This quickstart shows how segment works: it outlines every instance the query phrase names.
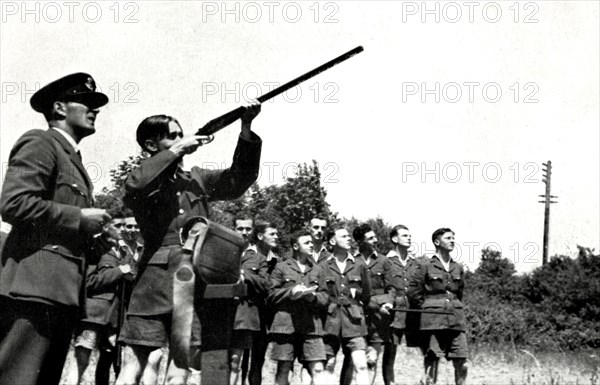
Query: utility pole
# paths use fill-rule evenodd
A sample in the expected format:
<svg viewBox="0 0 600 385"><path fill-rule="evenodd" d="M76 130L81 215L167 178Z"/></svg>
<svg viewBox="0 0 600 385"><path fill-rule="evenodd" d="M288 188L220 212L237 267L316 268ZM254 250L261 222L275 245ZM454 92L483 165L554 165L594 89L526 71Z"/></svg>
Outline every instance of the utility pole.
<svg viewBox="0 0 600 385"><path fill-rule="evenodd" d="M540 195L538 196L544 198L544 200L538 203L545 203L544 218L544 223L543 246L543 252L542 265L546 264L548 260L549 229L550 219L550 204L557 203L551 199L559 197L551 195L551 175L552 165L550 160L546 163L542 163L544 173L543 178L543 182L546 184L545 193L544 195Z"/></svg>

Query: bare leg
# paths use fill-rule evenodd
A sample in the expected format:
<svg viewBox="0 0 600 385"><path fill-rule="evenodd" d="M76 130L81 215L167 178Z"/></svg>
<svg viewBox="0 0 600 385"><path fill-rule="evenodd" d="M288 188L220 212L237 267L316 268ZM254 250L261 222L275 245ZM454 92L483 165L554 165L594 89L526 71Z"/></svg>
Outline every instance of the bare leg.
<svg viewBox="0 0 600 385"><path fill-rule="evenodd" d="M116 385L137 385L143 369L146 366L150 352L156 348L138 345L126 345L123 349L124 356L123 359L123 366L116 382Z"/></svg>
<svg viewBox="0 0 600 385"><path fill-rule="evenodd" d="M453 359L453 363L455 372L455 384L458 385L465 385L468 371L468 369L465 358L460 358L456 359Z"/></svg>
<svg viewBox="0 0 600 385"><path fill-rule="evenodd" d="M74 352L74 356L76 361L76 365L72 366L67 379L67 383L72 384L79 384L84 373L89 364L90 357L92 350L88 349L81 346L76 346Z"/></svg>
<svg viewBox="0 0 600 385"><path fill-rule="evenodd" d="M428 355L425 358L424 362L426 381L426 385L436 384L437 380L439 360L437 357L432 357Z"/></svg>
<svg viewBox="0 0 600 385"><path fill-rule="evenodd" d="M308 364L308 370L311 376L313 385L325 385L326 381L324 367L323 363L320 361L309 361Z"/></svg>
<svg viewBox="0 0 600 385"><path fill-rule="evenodd" d="M144 367L143 372L141 379L140 384L145 385L157 385L158 377L160 366L163 356L163 348L159 348L154 350L150 353L148 357L146 366Z"/></svg>
<svg viewBox="0 0 600 385"><path fill-rule="evenodd" d="M291 370L293 366L293 361L277 361L277 370L275 378L275 385L289 385L289 375Z"/></svg>
<svg viewBox="0 0 600 385"><path fill-rule="evenodd" d="M378 359L381 354L382 348L382 344L376 343L367 348L366 354L367 366L369 374L370 380L370 384L373 385L375 381L377 368Z"/></svg>
<svg viewBox="0 0 600 385"><path fill-rule="evenodd" d="M185 385L190 372L188 369L178 367L173 360L169 364L166 376L166 383L169 385Z"/></svg>
<svg viewBox="0 0 600 385"><path fill-rule="evenodd" d="M366 354L364 350L358 350L351 353L352 361L354 367L356 382L357 385L368 385L370 382L369 376L369 372L367 368L367 363Z"/></svg>

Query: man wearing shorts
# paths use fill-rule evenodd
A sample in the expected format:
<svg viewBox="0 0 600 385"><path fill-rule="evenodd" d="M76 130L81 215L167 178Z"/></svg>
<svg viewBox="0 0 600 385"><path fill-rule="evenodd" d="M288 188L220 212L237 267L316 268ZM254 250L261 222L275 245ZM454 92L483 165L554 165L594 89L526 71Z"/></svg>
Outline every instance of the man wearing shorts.
<svg viewBox="0 0 600 385"><path fill-rule="evenodd" d="M323 329L320 317L321 309L326 308L329 298L321 268L317 265L312 263L313 245L310 232L306 231L298 231L291 236L291 244L293 253L292 257L277 264L271 275L271 287L269 293L269 305L274 313L274 317L269 331L273 342L272 349L272 359L277 361L277 371L274 384L281 385L289 385L289 374L293 366L294 359L302 361L307 368L315 385L324 384L323 372L324 368L323 363L326 359L325 348L322 337Z"/></svg>
<svg viewBox="0 0 600 385"><path fill-rule="evenodd" d="M333 249L332 255L322 267L330 300L324 327L325 331L324 340L326 348L327 361L325 369L333 376L336 360L336 356L341 347L345 357L351 357L350 361L345 359L340 378L340 383L345 384L351 376L350 367L354 367L356 381L357 385L365 385L369 383L369 378L366 359L366 342L367 328L363 306L369 303L371 295L371 286L367 267L360 259L356 259L350 254L351 246L351 238L349 232L343 227L337 226L332 229L327 238Z"/></svg>
<svg viewBox="0 0 600 385"><path fill-rule="evenodd" d="M467 375L467 346L465 317L462 301L465 275L463 267L451 258L450 253L455 247L454 232L448 228L440 228L433 233L432 240L436 248L436 254L427 260L421 261L412 275L409 283L408 296L411 306L420 309L447 312L451 314L443 314L425 313L421 314L420 329L423 333L423 344L422 348L425 358L424 362L426 379L427 384L435 384L437 380L437 371L440 357L444 357L453 362L455 373L455 384L460 385L465 384Z"/></svg>

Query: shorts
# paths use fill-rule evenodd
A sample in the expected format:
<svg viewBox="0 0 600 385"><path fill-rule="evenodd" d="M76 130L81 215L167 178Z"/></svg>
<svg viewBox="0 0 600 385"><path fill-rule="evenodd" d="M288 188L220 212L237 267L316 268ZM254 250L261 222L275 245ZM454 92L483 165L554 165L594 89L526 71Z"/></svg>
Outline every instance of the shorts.
<svg viewBox="0 0 600 385"><path fill-rule="evenodd" d="M123 326L119 337L119 341L129 345L139 345L151 347L162 347L167 346L171 332L171 326L172 314L165 314L146 316L137 316L133 315L127 316ZM199 319L194 311L190 346L201 346L201 331Z"/></svg>
<svg viewBox="0 0 600 385"><path fill-rule="evenodd" d="M254 336L256 332L249 330L233 330L230 349L249 349L252 347Z"/></svg>
<svg viewBox="0 0 600 385"><path fill-rule="evenodd" d="M323 361L326 359L325 347L322 336L308 336L296 334L271 334L272 342L271 358L276 361L294 361L295 358L302 362Z"/></svg>
<svg viewBox="0 0 600 385"><path fill-rule="evenodd" d="M422 348L424 355L427 355L439 358L444 357L447 359L464 358L468 358L468 352L466 334L464 331L448 330L441 330L437 331L424 331L425 343L424 347Z"/></svg>
<svg viewBox="0 0 600 385"><path fill-rule="evenodd" d="M405 336L405 330L403 329L391 328L390 332L391 336L392 343L396 345L400 345L402 340L403 336Z"/></svg>
<svg viewBox="0 0 600 385"><path fill-rule="evenodd" d="M348 352L351 353L360 350L366 350L367 346L365 337L361 336L357 337L346 338L342 338L338 336L330 335L325 335L323 339L325 346L325 350L327 357L335 357L340 349L340 346L345 356Z"/></svg>
<svg viewBox="0 0 600 385"><path fill-rule="evenodd" d="M89 350L94 350L97 348L106 351L110 351L114 348L116 340L116 334L109 325L102 325L85 322L80 322L76 328L75 333L75 347L82 347Z"/></svg>

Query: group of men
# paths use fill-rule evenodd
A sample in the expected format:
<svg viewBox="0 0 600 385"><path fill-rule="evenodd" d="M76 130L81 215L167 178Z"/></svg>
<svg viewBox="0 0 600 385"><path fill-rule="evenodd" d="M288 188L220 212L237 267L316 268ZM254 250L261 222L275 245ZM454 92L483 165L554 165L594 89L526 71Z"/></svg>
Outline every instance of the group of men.
<svg viewBox="0 0 600 385"><path fill-rule="evenodd" d="M382 376L385 384L395 384L394 365L397 347L404 336L408 346L419 347L424 355L426 383L436 383L439 358L444 357L454 362L456 384L464 384L467 376L467 344L462 299L465 273L460 265L451 259L450 253L454 248L454 232L447 228L437 229L431 237L437 251L431 258L410 256L411 238L409 229L401 224L393 227L389 235L394 248L385 256L377 251L378 238L369 224L360 224L350 233L346 227L339 225L328 228L325 218L311 218L309 227L290 235L291 255L283 258L272 255L278 228L272 223L259 222L253 230L253 218L243 217L234 218L234 228L250 242L242 258L243 275L252 275L252 287L262 287L262 297L254 296L248 301L256 305L256 313L265 312L255 320L267 323L250 329L236 319L236 333L250 335L251 363L257 362L259 372L267 349L263 347L265 341L272 343L271 358L277 362L275 384L289 384L289 376L295 360L301 363L316 385L329 383L334 373L338 353L341 349L344 358L340 376L340 385L374 383L379 359L382 358ZM232 384L236 383L239 367L232 365ZM277 263L267 263L266 255L270 255ZM358 253L352 253L354 241L358 247ZM264 284L256 285L256 280L263 280Z"/></svg>
<svg viewBox="0 0 600 385"><path fill-rule="evenodd" d="M260 111L260 103L248 105L241 119L241 131L231 166L226 170L182 169L183 158L213 140L213 136L185 135L177 119L167 115L154 115L143 120L136 130L136 141L150 155L127 179L123 201L135 218L122 219L113 213L93 207L93 185L83 165L79 147L80 140L95 133L96 116L109 99L97 90L91 75L77 72L48 84L32 96L30 105L47 119L49 130L31 130L22 135L12 149L0 200L2 219L13 226L3 244L0 276L0 383L58 384L73 334L76 338L77 373L71 381L79 381L93 347L101 350L96 383L107 383L108 366L116 361L115 333L125 357L116 384L153 383L162 349L168 345L172 325L174 274L184 257L182 231L189 219L209 216L208 202L240 197L258 177L262 141L251 129L251 123ZM467 375L465 324L461 300L464 282L463 268L449 257L454 245L454 232L446 227L433 233L436 255L418 260L409 256L410 234L406 226L395 226L390 236L395 247L386 257L376 252L377 236L368 225L360 225L351 232L341 226L330 226L322 218L312 218L309 228L291 235L292 256L281 258L275 254L279 234L275 225L241 217L234 220L234 228L249 242L241 261L241 279L249 288L236 309L233 340L229 356L232 384L247 380L251 385L260 384L268 342L272 343L271 355L277 364L276 384L287 384L295 358L309 371L314 384L324 384L326 373L333 373L340 348L344 354L340 384L373 382L378 359L381 355L384 383L393 384L396 347L408 330L419 331L414 345L424 352L427 381L435 383L439 358L443 356L454 361L457 385L464 383ZM167 372L167 383L186 383L190 371L171 362ZM202 345L200 320L194 311L190 340L194 352ZM358 245L359 253L352 255L352 236ZM124 318L119 319L118 306L127 308Z"/></svg>

